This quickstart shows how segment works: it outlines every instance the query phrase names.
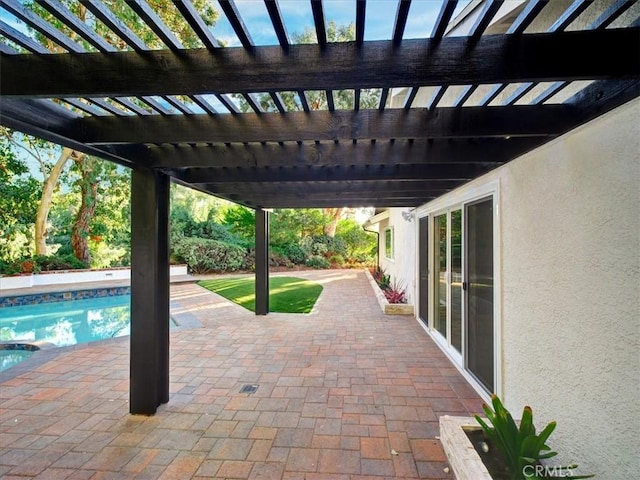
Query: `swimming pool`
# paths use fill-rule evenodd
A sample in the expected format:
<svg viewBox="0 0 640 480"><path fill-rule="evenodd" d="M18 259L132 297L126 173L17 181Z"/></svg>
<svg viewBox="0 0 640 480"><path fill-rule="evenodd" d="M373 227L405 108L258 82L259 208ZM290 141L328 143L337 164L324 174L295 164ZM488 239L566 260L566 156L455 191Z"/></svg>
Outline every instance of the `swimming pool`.
<svg viewBox="0 0 640 480"><path fill-rule="evenodd" d="M39 347L27 344L0 344L0 372L1 372L31 357L35 351L39 350Z"/></svg>
<svg viewBox="0 0 640 480"><path fill-rule="evenodd" d="M24 343L45 342L59 347L128 335L130 331L130 294L122 295L65 301L54 303L41 303L0 308L0 342L20 342Z"/></svg>

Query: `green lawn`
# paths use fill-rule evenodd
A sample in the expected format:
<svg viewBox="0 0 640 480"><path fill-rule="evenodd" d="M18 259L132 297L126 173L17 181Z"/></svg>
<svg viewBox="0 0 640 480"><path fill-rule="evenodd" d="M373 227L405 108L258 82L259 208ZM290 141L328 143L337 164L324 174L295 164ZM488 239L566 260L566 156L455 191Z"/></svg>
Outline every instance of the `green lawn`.
<svg viewBox="0 0 640 480"><path fill-rule="evenodd" d="M293 277L282 277L278 276L269 278L270 291L269 304L269 312L288 313L309 313L312 309L323 288L320 284L310 281ZM239 278L235 277L210 280L201 280L198 284L242 306L251 311L255 311L255 277L245 277Z"/></svg>

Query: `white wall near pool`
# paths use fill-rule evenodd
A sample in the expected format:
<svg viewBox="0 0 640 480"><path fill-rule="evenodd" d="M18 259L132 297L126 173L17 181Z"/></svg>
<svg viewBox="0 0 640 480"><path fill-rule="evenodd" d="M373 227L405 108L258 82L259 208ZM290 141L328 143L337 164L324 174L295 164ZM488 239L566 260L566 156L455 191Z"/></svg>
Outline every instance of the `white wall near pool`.
<svg viewBox="0 0 640 480"><path fill-rule="evenodd" d="M0 277L0 290L4 290L20 288L27 288L38 286L54 285L76 283L115 280L130 280L131 272L129 268L118 268L116 269L84 270L76 271L52 272L46 272L35 274ZM187 275L187 265L170 265L170 276L183 275Z"/></svg>

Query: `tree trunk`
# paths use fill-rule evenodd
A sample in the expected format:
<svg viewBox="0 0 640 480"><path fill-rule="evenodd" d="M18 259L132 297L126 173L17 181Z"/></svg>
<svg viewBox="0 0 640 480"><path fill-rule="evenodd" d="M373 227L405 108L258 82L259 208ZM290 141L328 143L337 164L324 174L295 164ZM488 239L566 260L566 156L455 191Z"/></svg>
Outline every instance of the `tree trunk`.
<svg viewBox="0 0 640 480"><path fill-rule="evenodd" d="M77 162L81 175L80 183L81 187L81 203L72 228L72 236L71 240L74 256L79 260L85 263L89 266L91 261L88 240L90 227L95 213L98 185L95 161L91 159L84 159L84 154L80 157L73 160Z"/></svg>
<svg viewBox="0 0 640 480"><path fill-rule="evenodd" d="M35 251L36 255L47 255L47 250L46 244L47 232L46 228L48 217L51 207L52 198L55 187L68 159L72 156L73 150L65 147L62 151L57 161L46 178L44 182L40 201L36 215L35 228Z"/></svg>
<svg viewBox="0 0 640 480"><path fill-rule="evenodd" d="M340 219L345 208L325 208L323 211L325 217L329 219L328 223L324 223L323 230L325 235L331 237L335 237L338 222Z"/></svg>

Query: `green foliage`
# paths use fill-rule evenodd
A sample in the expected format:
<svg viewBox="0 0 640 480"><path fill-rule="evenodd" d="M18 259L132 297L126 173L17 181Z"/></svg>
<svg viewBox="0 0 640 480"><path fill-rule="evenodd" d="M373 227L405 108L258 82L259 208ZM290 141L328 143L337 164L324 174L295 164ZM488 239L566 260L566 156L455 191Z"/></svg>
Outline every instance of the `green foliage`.
<svg viewBox="0 0 640 480"><path fill-rule="evenodd" d="M185 48L198 48L203 46L197 35L180 14L171 0L146 0L149 5L176 36ZM139 17L124 0L105 0L104 2L110 10L150 48L155 49L166 48L159 38ZM127 43L101 22L77 0L61 0L61 2L84 22L91 25L108 43L122 50L131 50ZM28 6L75 41L81 44L89 51L95 51L95 48L33 0L26 2ZM191 0L193 5L206 25L213 26L218 18L218 13L208 0ZM53 51L59 51L59 47L48 38L38 32L36 37Z"/></svg>
<svg viewBox="0 0 640 480"><path fill-rule="evenodd" d="M306 266L316 269L323 269L330 268L330 263L328 259L323 256L319 255L311 255L306 261Z"/></svg>
<svg viewBox="0 0 640 480"><path fill-rule="evenodd" d="M276 251L271 250L269 254L269 266L276 267L285 267L290 268L294 266L293 262L286 256Z"/></svg>
<svg viewBox="0 0 640 480"><path fill-rule="evenodd" d="M336 255L344 256L348 254L347 242L341 237L331 237L326 235L312 236L312 253L322 254L326 257L330 257ZM318 250L317 253L314 249Z"/></svg>
<svg viewBox="0 0 640 480"><path fill-rule="evenodd" d="M519 480L545 478L528 474L534 472L534 468L526 468L539 464L541 460L551 458L557 455L546 443L549 437L556 427L556 422L552 421L537 435L533 421L532 409L528 406L524 407L519 427L509 412L504 406L497 395L491 395L493 408L484 404L483 409L490 424L486 423L478 414L474 416L490 440L497 446L504 456L506 465L512 480ZM589 478L593 475L581 476L567 475L573 478ZM561 468L567 471L577 467L573 465Z"/></svg>
<svg viewBox="0 0 640 480"><path fill-rule="evenodd" d="M321 209L275 209L270 216L270 237L272 245L282 245L293 242L297 243L305 236L321 235L323 231L324 221L324 217Z"/></svg>
<svg viewBox="0 0 640 480"><path fill-rule="evenodd" d="M33 224L37 207L39 194L39 184L35 179L28 175L29 171L24 161L20 160L15 154L8 143L3 142L0 146L0 260L11 262L23 257L29 255L33 238Z"/></svg>
<svg viewBox="0 0 640 480"><path fill-rule="evenodd" d="M245 250L238 246L215 240L196 238L189 238L185 237L174 243L173 248L174 256L187 264L192 272L197 274L213 272L236 271L243 268L245 257Z"/></svg>
<svg viewBox="0 0 640 480"><path fill-rule="evenodd" d="M382 291L386 290L390 287L391 283L391 279L389 275L385 273L384 269L379 266L377 266L370 270L372 277Z"/></svg>
<svg viewBox="0 0 640 480"><path fill-rule="evenodd" d="M230 205L223 209L221 222L228 230L238 237L242 239L242 243L248 247L255 245L255 211L241 205Z"/></svg>
<svg viewBox="0 0 640 480"><path fill-rule="evenodd" d="M123 246L115 246L102 241L90 240L89 243L89 248L91 255L91 268L106 268L116 266L126 266L130 264L130 249Z"/></svg>
<svg viewBox="0 0 640 480"><path fill-rule="evenodd" d="M345 257L355 262L364 263L373 263L376 255L377 247L377 237L372 233L366 232L358 222L351 218L339 220L336 231L336 238L340 238L345 242L347 251Z"/></svg>
<svg viewBox="0 0 640 480"><path fill-rule="evenodd" d="M308 280L292 277L285 277L278 276L269 278L269 311L283 313L309 313L312 309L323 288L320 284ZM255 277L244 277L240 278L234 277L200 281L198 284L250 310L255 312Z"/></svg>
<svg viewBox="0 0 640 480"><path fill-rule="evenodd" d="M91 268L99 268L126 265L130 264L130 179L131 171L107 161L92 158L98 179L95 211L87 234L91 259ZM71 242L72 229L81 199L79 184L72 179L78 173L75 167L67 179L73 183L55 195L49 218L48 250L61 254L72 253Z"/></svg>
<svg viewBox="0 0 640 480"><path fill-rule="evenodd" d="M328 259L328 260L332 266L340 267L344 266L345 262L344 256L337 254L335 255L331 255Z"/></svg>
<svg viewBox="0 0 640 480"><path fill-rule="evenodd" d="M280 245L274 245L272 248L273 251L277 252L287 258L292 263L296 265L301 265L305 263L307 256L303 249L301 248L299 244L294 242L291 242Z"/></svg>
<svg viewBox="0 0 640 480"><path fill-rule="evenodd" d="M21 273L38 273L44 271L75 270L73 269L87 269L88 265L75 258L73 254L68 253L63 255L39 255L31 257L26 257L16 261L10 262L0 261L0 274L11 275Z"/></svg>
<svg viewBox="0 0 640 480"><path fill-rule="evenodd" d="M88 268L87 264L79 260L71 254L65 255L50 255L46 256L42 255L33 257L32 259L38 267L38 271L54 271L61 270L84 269Z"/></svg>

